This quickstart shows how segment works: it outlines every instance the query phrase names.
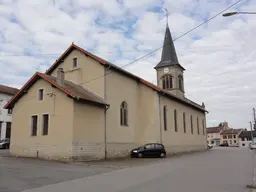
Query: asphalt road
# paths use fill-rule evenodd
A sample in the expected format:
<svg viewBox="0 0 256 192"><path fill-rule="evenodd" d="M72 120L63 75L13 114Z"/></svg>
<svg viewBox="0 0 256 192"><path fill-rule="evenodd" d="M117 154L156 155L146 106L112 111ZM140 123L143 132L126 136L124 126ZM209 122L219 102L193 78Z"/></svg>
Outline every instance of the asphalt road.
<svg viewBox="0 0 256 192"><path fill-rule="evenodd" d="M8 155L6 151L0 149L0 192L19 192L24 190L62 182L79 178L82 178L114 170L113 168L103 167L97 166L87 166L81 165L67 164L37 160L29 159L18 159L10 157L5 157Z"/></svg>
<svg viewBox="0 0 256 192"><path fill-rule="evenodd" d="M110 172L73 180L57 184L50 185L26 191L27 192L71 192L69 191L79 192L146 192L166 191L181 192L246 192L250 191L245 186L252 183L252 153L249 149L233 148L216 148L204 153L198 153L172 158L167 158L163 161L143 166L130 167Z"/></svg>

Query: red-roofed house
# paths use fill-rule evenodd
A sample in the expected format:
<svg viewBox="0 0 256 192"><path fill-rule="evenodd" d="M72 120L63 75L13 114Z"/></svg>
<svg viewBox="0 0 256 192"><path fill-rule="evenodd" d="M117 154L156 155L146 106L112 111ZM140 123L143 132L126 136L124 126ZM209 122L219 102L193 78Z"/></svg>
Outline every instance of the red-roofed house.
<svg viewBox="0 0 256 192"><path fill-rule="evenodd" d="M12 155L57 159L71 159L78 158L89 159L124 156L129 155L130 150L143 144L151 142L158 142L164 144L168 153L203 150L207 148L206 139L205 118L206 110L204 104L200 105L186 98L183 78L184 68L179 64L169 28L167 26L161 60L155 67L157 74L157 86L117 66L98 57L74 44L69 47L44 74L36 72L5 107L13 110L13 120L12 139L10 151Z"/></svg>
<svg viewBox="0 0 256 192"><path fill-rule="evenodd" d="M239 145L239 136L241 132L245 130L246 129L228 129L223 131L222 130L221 137L221 144L227 143L229 146L233 146L238 147Z"/></svg>

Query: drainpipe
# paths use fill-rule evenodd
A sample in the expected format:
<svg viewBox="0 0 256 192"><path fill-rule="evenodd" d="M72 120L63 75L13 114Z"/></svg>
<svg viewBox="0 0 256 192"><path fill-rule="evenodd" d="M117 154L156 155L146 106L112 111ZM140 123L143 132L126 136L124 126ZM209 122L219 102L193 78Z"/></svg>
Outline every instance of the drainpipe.
<svg viewBox="0 0 256 192"><path fill-rule="evenodd" d="M104 112L104 157L106 161L107 158L107 111L109 108L109 106L106 106ZM106 68L104 68L104 100L107 101L107 84L106 80L107 70L110 69L110 65Z"/></svg>
<svg viewBox="0 0 256 192"><path fill-rule="evenodd" d="M161 114L161 97L160 99L161 96L158 92L158 96L159 108L159 116L160 130L160 142L162 145L162 127Z"/></svg>
<svg viewBox="0 0 256 192"><path fill-rule="evenodd" d="M110 106L106 106L104 110L104 157L106 161L107 157L107 122L106 124L107 116L107 111L109 107Z"/></svg>

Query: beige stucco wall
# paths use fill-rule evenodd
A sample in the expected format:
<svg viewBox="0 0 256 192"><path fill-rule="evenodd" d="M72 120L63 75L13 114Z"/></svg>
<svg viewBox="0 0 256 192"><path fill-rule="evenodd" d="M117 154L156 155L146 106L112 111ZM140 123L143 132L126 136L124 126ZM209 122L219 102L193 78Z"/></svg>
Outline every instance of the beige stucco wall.
<svg viewBox="0 0 256 192"><path fill-rule="evenodd" d="M199 111L164 97L161 97L161 109L162 115L163 113L163 108L165 104L167 107L167 130L164 130L164 127L163 114L161 120L162 122L162 135L163 143L166 147L169 153L172 153L186 151L199 150L206 149L206 135L205 124L204 127L204 135L203 130L202 119L205 119L205 114ZM179 131L175 132L174 123L174 112L175 108L177 111L177 124L178 130ZM183 118L183 111L186 115L186 133L184 133ZM191 132L191 128L190 117L191 113L193 116L193 135ZM197 130L197 116L199 119L199 136Z"/></svg>
<svg viewBox="0 0 256 192"><path fill-rule="evenodd" d="M167 146L168 153L198 150L206 149L206 130L204 130L204 135L202 128L202 119L205 119L205 114L199 111L185 105L161 96L161 125L160 127L159 106L159 97L157 92L139 82L114 71L111 71L111 73L105 77L106 85L106 99L110 106L107 112L107 130L108 152L108 156L120 156L127 155L128 153L133 147L150 142L162 142ZM129 126L120 126L120 105L122 101L126 101L128 105L128 122ZM168 110L168 131L163 131L163 119L162 108L166 103ZM176 134L174 130L173 110L178 109L178 124L179 130ZM189 115L193 113L194 123L194 134L190 134L190 122ZM183 122L182 118L183 112L186 112L187 133L184 135L183 128ZM200 135L197 134L197 125L196 118L199 117L199 123Z"/></svg>
<svg viewBox="0 0 256 192"><path fill-rule="evenodd" d="M104 123L105 122L104 115L104 108L75 102L74 105L74 118L73 141L73 157L76 159L84 159L84 160L104 158L105 153L104 134L105 136Z"/></svg>
<svg viewBox="0 0 256 192"><path fill-rule="evenodd" d="M229 135L233 138L229 138L227 134L226 136L228 137L225 139L224 140L223 136L222 134L220 138L222 139L221 140L221 143L224 143L224 141L228 142L229 146L239 146L239 141L238 134L231 134ZM236 138L234 138L235 135Z"/></svg>
<svg viewBox="0 0 256 192"><path fill-rule="evenodd" d="M13 121L11 133L11 141L10 152L14 155L21 156L36 157L38 152L39 157L42 158L62 159L63 157L68 158L72 155L72 141L73 111L73 100L69 98L65 94L61 92L57 89L53 88L50 84L43 80L38 80L29 90L27 94L22 97L15 105L13 109ZM48 135L42 135L42 113L50 113L49 122L49 130ZM38 123L37 136L31 136L31 116L38 114ZM43 88L45 93L43 102L37 99L38 88ZM55 99L45 94L53 92L55 93Z"/></svg>
<svg viewBox="0 0 256 192"><path fill-rule="evenodd" d="M78 84L82 84L98 94L110 104L110 108L106 111L106 137L107 143L106 148L108 157L116 157L128 155L131 149L145 143L152 142L162 142L167 148L168 153L196 150L200 150L206 148L206 135L202 135L202 119L206 119L204 113L165 97L161 96L159 102L159 97L158 93L147 86L110 68L107 72L107 76L92 81L86 84L83 83L104 75L104 67L96 61L75 50L58 66L65 70L65 79L73 81ZM86 159L103 158L105 154L105 119L104 108L74 102L63 93L53 87L43 80L39 80L36 84L32 86L28 93L19 100L16 104L13 111L13 121L12 136L11 153L15 155L30 156L35 157L39 151L39 157L50 158L82 158ZM50 118L49 133L46 137L41 135L41 120L42 113L51 113ZM39 123L38 136L34 137L30 137L30 119L32 114L39 114ZM122 101L126 101L128 105L128 126L120 126L120 106ZM44 101L37 101L37 93L39 88L44 88L46 93L55 92L55 108L54 105L54 97L45 96ZM164 104L167 105L168 121L168 130L164 132L163 125L163 116L162 112ZM174 125L173 110L178 109L178 132L174 132ZM187 133L183 132L182 112L186 112ZM190 134L190 122L189 117L193 113L194 123L194 134ZM72 70L73 58L78 57L78 68ZM200 135L197 135L196 120L199 116ZM57 69L55 69L51 75L56 76Z"/></svg>
<svg viewBox="0 0 256 192"><path fill-rule="evenodd" d="M64 60L50 75L55 76L56 78L58 68L63 68L65 73L65 79L68 80L72 81L75 83L85 86L104 98L104 66L103 66L93 59L87 56L81 52L77 50L73 50ZM73 58L75 58L76 56L78 63L78 67L74 69L73 66Z"/></svg>
<svg viewBox="0 0 256 192"><path fill-rule="evenodd" d="M138 114L138 93L139 95L138 83L132 79L122 75L119 73L111 69L106 72L110 75L105 76L106 86L106 95L105 100L110 104L110 108L107 111L107 119L106 123L107 127L107 138L108 146L107 144L108 157L119 156L123 156L129 152L135 145L136 147L135 140L135 130L138 126L137 120ZM126 101L128 105L128 126L120 126L120 106L123 101Z"/></svg>

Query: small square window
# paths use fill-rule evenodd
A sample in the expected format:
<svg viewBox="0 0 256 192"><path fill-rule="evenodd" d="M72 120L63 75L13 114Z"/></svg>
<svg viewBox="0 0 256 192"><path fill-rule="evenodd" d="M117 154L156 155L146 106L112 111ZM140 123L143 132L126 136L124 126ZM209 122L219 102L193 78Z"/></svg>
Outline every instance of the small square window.
<svg viewBox="0 0 256 192"><path fill-rule="evenodd" d="M76 68L77 66L77 58L75 58L77 57L73 58L73 68Z"/></svg>
<svg viewBox="0 0 256 192"><path fill-rule="evenodd" d="M44 89L39 89L38 94L38 98L39 100L43 100L44 93Z"/></svg>
<svg viewBox="0 0 256 192"><path fill-rule="evenodd" d="M12 114L12 109L8 109L8 114Z"/></svg>

